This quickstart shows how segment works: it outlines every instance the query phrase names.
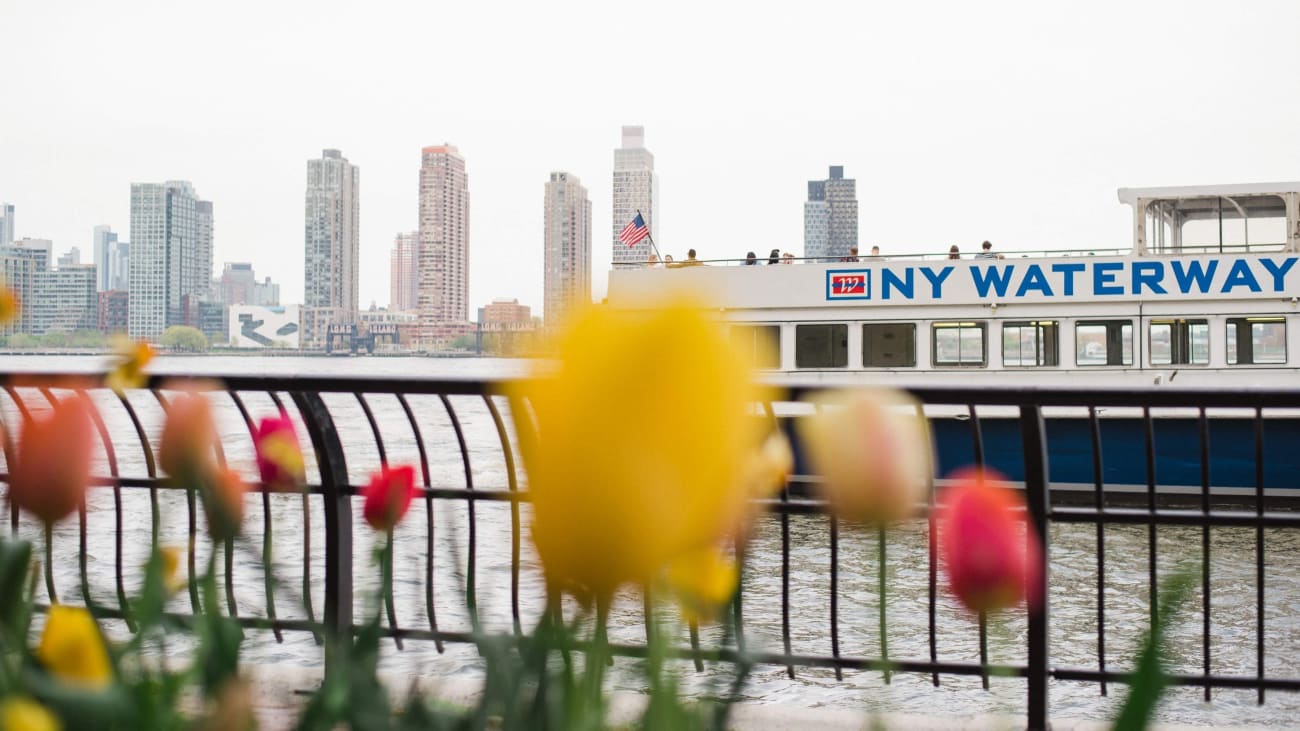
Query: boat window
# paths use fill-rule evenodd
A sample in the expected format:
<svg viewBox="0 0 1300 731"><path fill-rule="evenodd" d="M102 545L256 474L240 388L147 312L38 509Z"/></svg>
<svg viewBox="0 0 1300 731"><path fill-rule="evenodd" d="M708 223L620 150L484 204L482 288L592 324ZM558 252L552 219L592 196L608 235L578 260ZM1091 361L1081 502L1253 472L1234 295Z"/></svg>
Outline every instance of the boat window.
<svg viewBox="0 0 1300 731"><path fill-rule="evenodd" d="M780 327L776 325L731 325L730 332L732 341L739 350L752 357L754 363L758 368L780 369Z"/></svg>
<svg viewBox="0 0 1300 731"><path fill-rule="evenodd" d="M915 343L915 323L869 323L863 325L863 366L868 367L912 367L916 366Z"/></svg>
<svg viewBox="0 0 1300 731"><path fill-rule="evenodd" d="M986 322L937 322L932 325L933 345L933 366L946 366L981 367L987 365L986 346Z"/></svg>
<svg viewBox="0 0 1300 731"><path fill-rule="evenodd" d="M1055 321L1014 321L1004 323L1002 327L1003 341L1003 364L1007 366L1059 366L1059 323Z"/></svg>
<svg viewBox="0 0 1300 731"><path fill-rule="evenodd" d="M796 326L795 339L795 356L797 368L835 368L846 367L848 362L848 353L847 342L848 328L847 324L804 324Z"/></svg>
<svg viewBox="0 0 1300 731"><path fill-rule="evenodd" d="M1230 318L1227 322L1226 340L1227 348L1227 361L1229 365L1248 364L1285 364L1287 360L1286 349L1286 323L1283 317L1253 317L1251 318Z"/></svg>
<svg viewBox="0 0 1300 731"><path fill-rule="evenodd" d="M1133 328L1130 320L1107 320L1105 321L1081 321L1076 323L1076 363L1081 366L1133 365Z"/></svg>
<svg viewBox="0 0 1300 731"><path fill-rule="evenodd" d="M1209 326L1207 321L1203 319L1192 320L1182 319L1162 319L1151 321L1149 327L1149 345L1150 361L1152 365L1203 365L1209 363Z"/></svg>

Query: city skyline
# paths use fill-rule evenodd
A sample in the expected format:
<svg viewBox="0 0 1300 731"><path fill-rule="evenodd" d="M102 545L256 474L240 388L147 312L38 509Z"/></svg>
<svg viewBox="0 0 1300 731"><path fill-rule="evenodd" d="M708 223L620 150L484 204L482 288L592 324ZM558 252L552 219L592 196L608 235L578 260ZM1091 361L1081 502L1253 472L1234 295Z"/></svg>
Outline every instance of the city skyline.
<svg viewBox="0 0 1300 731"><path fill-rule="evenodd" d="M1252 69L1295 67L1300 51L1284 30L1300 20L1297 3L1259 0L1225 14L1209 2L1065 5L1007 1L996 14L962 4L843 7L833 17L807 9L746 15L743 25L724 7L617 7L577 2L565 12L530 6L507 28L487 8L390 6L362 9L340 3L226 4L203 16L204 35L175 32L188 13L162 14L136 0L105 5L71 0L58 6L11 2L0 8L8 110L0 125L0 200L17 205L16 237L43 238L89 251L92 226L106 224L127 239L130 182L187 179L218 206L217 260L248 261L283 285L282 301L303 301L302 162L332 147L363 168L360 307L389 300L388 250L395 232L417 229L418 193L412 157L422 146L453 140L473 168L471 304L512 296L542 311L543 212L537 204L538 182L559 169L585 181L593 206L593 298L603 295L611 253L603 234L613 229L609 150L619 146L620 125L644 125L660 182L662 212L651 233L665 254L695 247L705 259L801 248L806 184L839 163L857 180L862 250L878 243L886 255L974 248L988 238L1002 251L1125 246L1132 221L1114 196L1117 187L1300 179L1300 102ZM434 26L459 29L439 50L458 65L431 83L423 33ZM582 81L561 87L551 64L556 36L572 39L563 56ZM1180 66L1157 99L1132 78L1167 67L1171 58ZM621 39L630 27L665 53L630 53ZM346 38L355 52L321 55L316 47L322 37ZM202 93L159 93L188 87Z"/></svg>
<svg viewBox="0 0 1300 731"><path fill-rule="evenodd" d="M577 304L591 299L591 281L592 211L588 192L578 177L566 172L552 172L544 190L544 301L543 314L547 328L558 326Z"/></svg>

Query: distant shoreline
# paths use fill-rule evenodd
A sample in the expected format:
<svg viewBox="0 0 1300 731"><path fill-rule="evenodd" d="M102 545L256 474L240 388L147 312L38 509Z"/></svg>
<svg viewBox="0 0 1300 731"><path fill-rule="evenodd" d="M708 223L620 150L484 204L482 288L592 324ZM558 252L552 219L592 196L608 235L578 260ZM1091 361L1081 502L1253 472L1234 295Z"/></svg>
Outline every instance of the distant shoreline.
<svg viewBox="0 0 1300 731"><path fill-rule="evenodd" d="M227 349L223 348L197 352L183 351L157 350L157 355L171 357L311 357L334 358L367 357L402 358L462 358L501 357L468 352L410 352L352 353L346 351L331 353L320 350L242 349ZM88 349L70 348L48 349L16 349L0 348L0 356L111 356L115 352L110 349Z"/></svg>

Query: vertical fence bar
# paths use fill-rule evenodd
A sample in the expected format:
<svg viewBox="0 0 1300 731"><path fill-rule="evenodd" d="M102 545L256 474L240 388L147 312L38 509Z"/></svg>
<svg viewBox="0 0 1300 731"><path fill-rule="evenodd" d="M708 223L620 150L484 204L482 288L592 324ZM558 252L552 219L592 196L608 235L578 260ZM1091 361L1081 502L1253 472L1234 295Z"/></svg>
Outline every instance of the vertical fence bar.
<svg viewBox="0 0 1300 731"><path fill-rule="evenodd" d="M1105 630L1105 520L1099 519L1096 524L1097 610L1097 630L1098 670L1104 674L1106 667ZM1100 518L1105 508L1103 489L1104 483L1104 474L1099 421L1096 406L1089 406L1090 437L1094 478L1094 507ZM1100 683L1100 694L1104 697L1108 695L1108 683L1103 679Z"/></svg>
<svg viewBox="0 0 1300 731"><path fill-rule="evenodd" d="M335 424L319 393L296 391L291 396L299 411L314 448L320 476L325 522L325 594L324 623L327 636L325 664L326 673L346 672L346 668L340 668L336 656L338 643L350 637L353 611L353 544L351 500L345 456Z"/></svg>
<svg viewBox="0 0 1300 731"><path fill-rule="evenodd" d="M1028 707L1027 728L1035 730L1048 729L1049 699L1049 614L1048 569L1049 559L1048 520L1050 509L1048 490L1048 466L1044 423L1040 406L1034 405L1020 406L1020 418L1025 474L1025 487L1030 519L1040 544L1043 574L1035 585L1039 596L1029 597L1028 624L1028 676L1027 681Z"/></svg>
<svg viewBox="0 0 1300 731"><path fill-rule="evenodd" d="M1265 698L1265 689L1262 681L1265 677L1265 613L1264 528L1262 520L1264 513L1264 424L1261 406L1255 408L1254 425L1255 495L1256 520L1255 543L1256 585L1256 672L1258 681L1257 704L1263 705Z"/></svg>
<svg viewBox="0 0 1300 731"><path fill-rule="evenodd" d="M1211 606L1210 561L1211 551L1210 542L1211 534L1209 522L1202 525L1202 644L1204 683L1204 699L1207 703L1211 701L1211 686L1210 682L1211 662L1210 634L1211 630ZM1209 423L1205 407L1201 407L1199 411L1198 426L1200 445L1201 508L1204 515L1208 516L1210 509Z"/></svg>

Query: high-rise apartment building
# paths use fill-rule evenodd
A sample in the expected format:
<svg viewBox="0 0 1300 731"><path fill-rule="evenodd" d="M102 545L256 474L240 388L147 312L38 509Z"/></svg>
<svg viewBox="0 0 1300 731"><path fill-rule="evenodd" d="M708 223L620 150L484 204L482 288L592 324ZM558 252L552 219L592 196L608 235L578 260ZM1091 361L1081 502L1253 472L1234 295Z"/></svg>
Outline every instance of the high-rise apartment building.
<svg viewBox="0 0 1300 731"><path fill-rule="evenodd" d="M13 242L16 236L14 225L14 207L12 204L0 202L0 246L4 246Z"/></svg>
<svg viewBox="0 0 1300 731"><path fill-rule="evenodd" d="M323 322L355 323L359 296L359 168L344 158L339 150L325 149L320 159L308 160L305 206L305 234L304 305L309 308L331 308ZM308 341L314 343L313 334L306 334Z"/></svg>
<svg viewBox="0 0 1300 731"><path fill-rule="evenodd" d="M419 232L409 232L396 234L390 256L390 310L409 312L415 312L418 306L417 294L419 285L418 268Z"/></svg>
<svg viewBox="0 0 1300 731"><path fill-rule="evenodd" d="M544 210L544 313L546 326L553 327L564 321L574 306L589 304L591 300L591 243L592 211L588 193L577 177L565 172L552 172L545 187Z"/></svg>
<svg viewBox="0 0 1300 731"><path fill-rule="evenodd" d="M808 181L808 199L805 205L805 231L804 256L811 258L836 258L847 256L852 248L858 246L858 205L856 197L856 180L843 178L843 166L830 166L828 179Z"/></svg>
<svg viewBox="0 0 1300 731"><path fill-rule="evenodd" d="M650 239L644 239L630 248L619 240L619 232L640 212L652 238L658 234L658 179L654 172L654 156L645 146L644 128L640 126L623 126L622 131L622 146L614 151L614 162L612 196L612 231L613 263L644 263L652 252Z"/></svg>
<svg viewBox="0 0 1300 731"><path fill-rule="evenodd" d="M108 225L100 225L93 228L93 262L97 270L96 291L127 290L128 274L129 243L118 240L118 236Z"/></svg>
<svg viewBox="0 0 1300 731"><path fill-rule="evenodd" d="M168 326L187 323L192 302L208 295L211 287L213 239L213 211L211 202L200 200L189 181L169 181L164 183L133 183L131 187L131 213L130 226L132 246L128 275L129 305L129 335L134 338L156 339Z"/></svg>
<svg viewBox="0 0 1300 731"><path fill-rule="evenodd" d="M279 284L274 284L268 276L263 282L258 281L250 262L225 262L221 276L216 283L220 303L226 307L238 305L267 306L279 306Z"/></svg>
<svg viewBox="0 0 1300 731"><path fill-rule="evenodd" d="M50 332L73 333L80 330L92 330L98 327L98 296L95 288L96 272L93 265L61 264L58 269L36 272L34 286L37 294L32 319L32 334L43 335Z"/></svg>
<svg viewBox="0 0 1300 731"><path fill-rule="evenodd" d="M465 160L453 145L423 147L419 179L418 280L417 306L419 315L419 342L427 348L443 339L450 330L445 325L468 322L469 244L469 195Z"/></svg>
<svg viewBox="0 0 1300 731"><path fill-rule="evenodd" d="M17 333L33 334L35 325L35 308L40 296L37 287L37 277L52 267L52 241L43 239L23 239L7 245L0 245L0 278L14 292L19 304L18 315L15 320L1 327L0 331L7 335Z"/></svg>

